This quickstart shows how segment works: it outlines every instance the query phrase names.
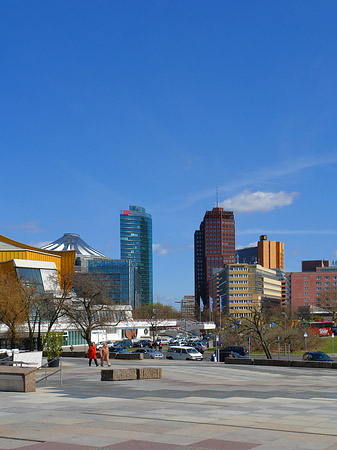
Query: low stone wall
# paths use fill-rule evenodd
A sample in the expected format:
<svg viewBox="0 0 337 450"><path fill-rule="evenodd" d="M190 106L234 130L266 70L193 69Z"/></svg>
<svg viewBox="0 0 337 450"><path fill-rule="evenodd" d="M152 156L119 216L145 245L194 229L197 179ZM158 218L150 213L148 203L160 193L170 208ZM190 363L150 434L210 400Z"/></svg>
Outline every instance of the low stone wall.
<svg viewBox="0 0 337 450"><path fill-rule="evenodd" d="M137 369L133 368L123 368L125 369L119 368L121 369L105 369L101 370L101 381L117 381L132 380L136 380L137 378Z"/></svg>
<svg viewBox="0 0 337 450"><path fill-rule="evenodd" d="M162 375L162 368L146 367L148 368L130 368L108 369L101 369L101 381L119 381L147 379L160 379Z"/></svg>
<svg viewBox="0 0 337 450"><path fill-rule="evenodd" d="M337 362L330 362L308 361L299 361L277 360L258 359L238 358L225 358L225 364L250 365L269 366L269 367L273 366L284 367L293 367L322 368L337 369Z"/></svg>
<svg viewBox="0 0 337 450"><path fill-rule="evenodd" d="M145 367L143 368L137 368L137 379L160 379L162 376L162 368L152 367Z"/></svg>
<svg viewBox="0 0 337 450"><path fill-rule="evenodd" d="M24 368L13 366L0 366L0 391L19 392L36 392L36 383L35 376L36 368Z"/></svg>
<svg viewBox="0 0 337 450"><path fill-rule="evenodd" d="M131 360L143 360L144 358L144 354L140 353L133 353L135 352L127 353L113 353L113 352L109 354L109 355L111 359Z"/></svg>

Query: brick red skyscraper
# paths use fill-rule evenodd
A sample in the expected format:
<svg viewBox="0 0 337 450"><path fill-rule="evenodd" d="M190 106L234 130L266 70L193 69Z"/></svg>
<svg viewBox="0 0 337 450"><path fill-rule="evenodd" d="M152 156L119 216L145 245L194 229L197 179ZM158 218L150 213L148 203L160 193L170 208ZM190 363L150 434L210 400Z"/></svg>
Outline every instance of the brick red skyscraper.
<svg viewBox="0 0 337 450"><path fill-rule="evenodd" d="M200 225L200 229L195 231L194 240L195 270L195 291L196 311L200 306L200 297L205 307L209 308L209 295L208 282L212 279L213 269L218 268L223 268L225 264L231 264L235 263L235 226L234 213L231 211L225 211L220 207L215 207L210 211L206 211L204 218Z"/></svg>

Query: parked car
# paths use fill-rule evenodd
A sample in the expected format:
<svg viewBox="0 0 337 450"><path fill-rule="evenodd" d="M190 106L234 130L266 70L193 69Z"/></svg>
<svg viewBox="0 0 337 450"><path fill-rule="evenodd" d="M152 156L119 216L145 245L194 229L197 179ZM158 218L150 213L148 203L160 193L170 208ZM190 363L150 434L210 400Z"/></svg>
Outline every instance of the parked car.
<svg viewBox="0 0 337 450"><path fill-rule="evenodd" d="M245 346L241 346L231 345L233 346L228 346L222 349L220 349L220 353L223 352L234 352L239 354L242 356L248 356L248 350Z"/></svg>
<svg viewBox="0 0 337 450"><path fill-rule="evenodd" d="M116 353L130 353L130 351L123 347L119 346L111 346L113 347L109 347L109 352Z"/></svg>
<svg viewBox="0 0 337 450"><path fill-rule="evenodd" d="M149 340L140 340L138 341L133 343L133 347L136 348L141 347L139 348L148 347L150 346L150 342L152 341Z"/></svg>
<svg viewBox="0 0 337 450"><path fill-rule="evenodd" d="M163 345L168 345L170 341L170 339L166 338L160 338L159 340L158 338L156 342L158 346L159 344L160 342Z"/></svg>
<svg viewBox="0 0 337 450"><path fill-rule="evenodd" d="M118 346L126 348L131 348L133 344L131 340L127 339L126 339L119 341L115 341L114 344L116 346Z"/></svg>
<svg viewBox="0 0 337 450"><path fill-rule="evenodd" d="M149 348L141 348L133 352L138 353L142 353L144 354L144 358L159 359L164 357L163 353L154 350Z"/></svg>
<svg viewBox="0 0 337 450"><path fill-rule="evenodd" d="M303 361L318 361L325 362L323 361L330 362L334 362L334 360L325 353L323 352L305 352L303 356Z"/></svg>
<svg viewBox="0 0 337 450"><path fill-rule="evenodd" d="M170 346L167 351L166 358L171 360L175 359L184 360L202 360L204 356L193 347L189 346L190 347L176 346Z"/></svg>
<svg viewBox="0 0 337 450"><path fill-rule="evenodd" d="M187 345L194 347L197 350L202 354L204 353L204 347L201 343L197 342L191 342Z"/></svg>

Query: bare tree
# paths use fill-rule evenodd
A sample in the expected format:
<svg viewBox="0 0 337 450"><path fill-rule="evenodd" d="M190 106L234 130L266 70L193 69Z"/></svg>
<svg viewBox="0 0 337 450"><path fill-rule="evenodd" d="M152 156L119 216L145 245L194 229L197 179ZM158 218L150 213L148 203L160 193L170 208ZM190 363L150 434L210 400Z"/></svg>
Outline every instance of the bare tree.
<svg viewBox="0 0 337 450"><path fill-rule="evenodd" d="M91 342L91 335L94 330L110 326L113 321L115 327L123 317L123 312L115 309L115 304L109 295L109 290L111 286L101 274L83 273L79 273L75 272L73 279L73 289L76 295L71 299L66 300L63 305L63 310L65 315L75 326L89 346Z"/></svg>
<svg viewBox="0 0 337 450"><path fill-rule="evenodd" d="M181 314L176 310L172 307L168 305L164 305L158 302L157 303L151 304L142 305L137 308L133 311L133 318L136 319L143 320L148 323L151 330L152 336L152 340L154 341L159 327L165 326L165 321L172 319L176 319L180 318Z"/></svg>
<svg viewBox="0 0 337 450"><path fill-rule="evenodd" d="M15 273L0 272L0 322L4 323L8 327L10 335L10 343L12 348L16 347L18 339L18 330L19 326L23 325L25 321L27 310L27 304L21 290L22 281L16 279Z"/></svg>

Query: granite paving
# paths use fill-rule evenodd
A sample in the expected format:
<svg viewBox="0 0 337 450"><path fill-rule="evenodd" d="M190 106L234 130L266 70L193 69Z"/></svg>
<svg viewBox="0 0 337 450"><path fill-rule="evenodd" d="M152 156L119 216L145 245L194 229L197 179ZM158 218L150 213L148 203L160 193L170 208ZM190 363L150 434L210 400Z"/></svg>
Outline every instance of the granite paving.
<svg viewBox="0 0 337 450"><path fill-rule="evenodd" d="M222 363L179 361L113 361L113 368L161 367L163 372L162 379L118 381L100 381L100 367L88 367L86 359L63 358L62 386L58 376L49 377L48 386L38 382L36 393L0 392L0 449L61 450L109 449L114 450L191 450L306 449L337 449L337 371L330 369L321 369L226 365ZM44 375L37 373L37 381Z"/></svg>

